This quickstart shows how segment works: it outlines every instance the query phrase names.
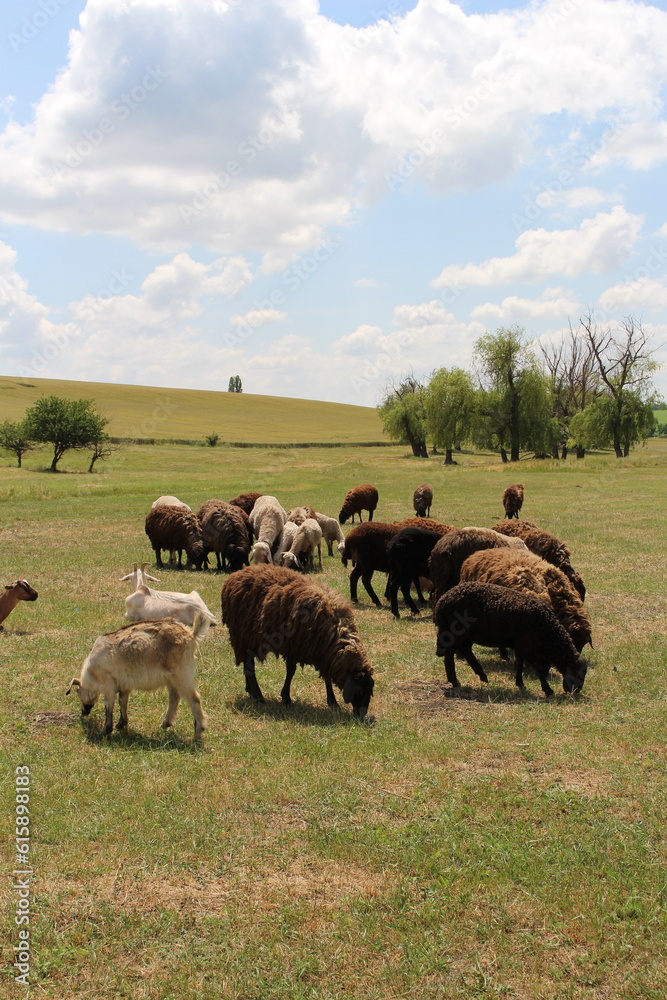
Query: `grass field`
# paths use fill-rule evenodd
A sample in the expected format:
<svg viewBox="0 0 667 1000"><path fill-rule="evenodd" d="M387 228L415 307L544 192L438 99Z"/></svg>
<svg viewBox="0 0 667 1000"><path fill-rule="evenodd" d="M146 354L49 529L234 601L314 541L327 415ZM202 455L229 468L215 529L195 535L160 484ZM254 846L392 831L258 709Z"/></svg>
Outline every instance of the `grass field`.
<svg viewBox="0 0 667 1000"><path fill-rule="evenodd" d="M375 408L288 398L221 392L39 379L19 379L0 375L0 421L21 419L27 408L43 396L54 394L69 399L92 398L99 412L109 420L106 430L111 436L136 439L180 439L204 441L206 435L217 434L221 442L288 444L309 442L328 443L353 443L382 442L384 437L381 422Z"/></svg>
<svg viewBox="0 0 667 1000"><path fill-rule="evenodd" d="M314 1000L412 998L547 1000L663 1000L665 995L666 777L664 684L667 671L665 486L667 481L667 441L656 439L624 461L592 454L582 462L529 462L504 468L495 456L463 454L457 467L409 458L400 447L291 450L126 446L92 475L83 474L85 455L66 457L63 474L42 473L48 452L33 453L25 470L0 465L0 563L3 583L24 575L40 593L37 603L18 605L0 634L3 850L3 997L24 996L12 969L17 893L12 889L15 767L30 767L32 892L30 997L108 1000ZM119 627L127 586L117 579L136 561L152 557L142 526L151 500L172 492L195 507L213 495L228 499L246 488L275 494L287 508L302 501L335 515L347 487L373 481L381 492L377 520L409 515L412 490L425 479L436 489L432 516L457 525L493 523L502 513L501 492L510 481L525 483L524 515L564 538L586 583L595 644L584 691L575 700L558 691L547 703L532 675L522 693L492 650L480 651L491 680L485 687L462 662L459 692L448 690L429 615L393 621L387 608L374 609L361 588L356 618L377 675L371 726L327 710L323 682L308 666L294 678L292 710L280 706L283 663L273 660L257 667L266 705L249 705L222 626L211 630L201 650L198 684L210 722L202 749L192 747L190 710L181 704L176 730L161 731L166 692L131 695L129 732L100 739L103 711L98 705L85 725L64 691L98 634ZM217 614L224 576L164 570L159 587L188 591L195 586ZM340 561L326 557L322 578L347 595L347 574Z"/></svg>

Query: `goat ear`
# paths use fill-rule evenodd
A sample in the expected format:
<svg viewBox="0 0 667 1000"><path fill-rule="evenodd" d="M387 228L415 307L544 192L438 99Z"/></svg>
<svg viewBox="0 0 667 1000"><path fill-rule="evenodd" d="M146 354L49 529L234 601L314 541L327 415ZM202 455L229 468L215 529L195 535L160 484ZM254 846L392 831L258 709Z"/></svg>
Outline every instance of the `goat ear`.
<svg viewBox="0 0 667 1000"><path fill-rule="evenodd" d="M150 573L146 572L146 567L150 564L147 562L143 562L141 565L141 573L145 578L154 582L159 582L159 579L151 575Z"/></svg>
<svg viewBox="0 0 667 1000"><path fill-rule="evenodd" d="M73 688L79 689L81 685L79 678L75 677L71 681L70 685L65 693L67 697L71 692Z"/></svg>

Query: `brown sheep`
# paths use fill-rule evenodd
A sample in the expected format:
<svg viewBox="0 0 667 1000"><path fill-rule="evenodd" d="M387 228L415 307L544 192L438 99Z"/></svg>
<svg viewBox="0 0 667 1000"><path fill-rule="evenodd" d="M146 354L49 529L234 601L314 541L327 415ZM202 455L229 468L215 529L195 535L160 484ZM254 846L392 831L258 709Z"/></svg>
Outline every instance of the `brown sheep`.
<svg viewBox="0 0 667 1000"><path fill-rule="evenodd" d="M413 506L418 518L430 517L430 510L433 499L433 488L428 484L424 483L416 488L413 495Z"/></svg>
<svg viewBox="0 0 667 1000"><path fill-rule="evenodd" d="M519 512L522 506L524 497L524 488L522 484L515 484L507 487L503 493L502 500L506 518L510 519L519 517Z"/></svg>
<svg viewBox="0 0 667 1000"><path fill-rule="evenodd" d="M507 547L524 547L519 539L509 539L493 530L481 527L465 527L459 529L455 529L446 534L436 543L429 560L429 577L433 585L432 600L434 604L439 597L452 587L459 583L461 566L472 553L484 549Z"/></svg>
<svg viewBox="0 0 667 1000"><path fill-rule="evenodd" d="M238 507L216 499L211 499L203 504L197 513L202 527L202 534L206 553L215 552L219 572L228 565L230 572L238 571L243 565L247 565L250 548L250 537L247 525L247 515Z"/></svg>
<svg viewBox="0 0 667 1000"><path fill-rule="evenodd" d="M312 664L325 682L328 706L337 706L333 683L342 690L344 702L352 705L354 716L365 718L374 687L372 668L358 634L350 606L338 593L327 586L304 578L293 571L274 566L260 564L245 568L230 577L221 592L222 621L227 625L236 663L244 668L246 691L250 697L260 702L264 700L255 675L255 659L263 661L269 653L284 657L287 672L280 697L285 705L291 705L291 682L298 664Z"/></svg>
<svg viewBox="0 0 667 1000"><path fill-rule="evenodd" d="M562 571L531 552L502 548L475 552L463 564L460 575L461 582L469 581L483 583L491 583L530 593L544 601L553 611L560 622L569 634L578 652L587 644L592 645L591 624L580 597Z"/></svg>
<svg viewBox="0 0 667 1000"><path fill-rule="evenodd" d="M516 519L511 521L503 520L493 526L493 530L497 531L504 535L521 538L528 549L548 562L562 570L575 588L583 601L587 592L582 578L572 565L569 550L565 544L552 534L530 522Z"/></svg>
<svg viewBox="0 0 667 1000"><path fill-rule="evenodd" d="M369 521L373 521L373 515L378 503L378 492L376 488L369 484L365 484L354 487L346 493L339 516L339 521L342 525L351 517L353 524L355 514L358 514L360 523L362 520L361 511L365 509L369 511Z"/></svg>
<svg viewBox="0 0 667 1000"><path fill-rule="evenodd" d="M256 492L248 492L240 494L228 502L232 505L238 507L244 511L248 515L250 514L257 499L263 495L263 494Z"/></svg>
<svg viewBox="0 0 667 1000"><path fill-rule="evenodd" d="M162 569L161 549L178 552L178 564L181 568L182 551L185 550L188 559L198 571L206 561L200 521L193 512L185 507L167 506L162 505L149 510L145 524L145 530L156 556L156 566Z"/></svg>

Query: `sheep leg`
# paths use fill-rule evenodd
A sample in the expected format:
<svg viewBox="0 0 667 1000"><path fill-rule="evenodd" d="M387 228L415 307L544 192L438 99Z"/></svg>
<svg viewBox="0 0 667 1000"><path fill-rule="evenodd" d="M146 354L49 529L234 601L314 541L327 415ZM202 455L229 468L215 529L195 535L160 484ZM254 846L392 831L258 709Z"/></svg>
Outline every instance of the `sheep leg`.
<svg viewBox="0 0 667 1000"><path fill-rule="evenodd" d="M507 647L503 646L499 646L499 654L502 660L508 661L509 657L509 653Z"/></svg>
<svg viewBox="0 0 667 1000"><path fill-rule="evenodd" d="M368 520L371 521L373 520L373 510L370 510L369 512L369 516Z"/></svg>
<svg viewBox="0 0 667 1000"><path fill-rule="evenodd" d="M322 555L321 548L321 544L320 542L317 546L318 555L319 569L321 571L323 570Z"/></svg>
<svg viewBox="0 0 667 1000"><path fill-rule="evenodd" d="M331 540L327 539L327 544L328 554L330 557L333 556L333 543Z"/></svg>
<svg viewBox="0 0 667 1000"><path fill-rule="evenodd" d="M126 729L128 724L128 701L130 692L129 691L120 691L119 696L120 716L116 725L116 728L120 730Z"/></svg>
<svg viewBox="0 0 667 1000"><path fill-rule="evenodd" d="M537 660L532 664L537 671L542 690L547 697L551 697L554 693L552 688L549 684L547 679L549 671L549 665Z"/></svg>
<svg viewBox="0 0 667 1000"><path fill-rule="evenodd" d="M515 664L516 668L515 679L515 685L520 688L524 688L525 686L523 680L523 673L524 661L522 656L515 650Z"/></svg>
<svg viewBox="0 0 667 1000"><path fill-rule="evenodd" d="M350 574L350 591L351 601L354 603L358 603L357 588L358 581L361 575L361 567L358 565L354 565Z"/></svg>
<svg viewBox="0 0 667 1000"><path fill-rule="evenodd" d="M254 657L252 653L247 653L244 663L244 671L246 692L251 698L260 702L264 702L264 698L256 678Z"/></svg>
<svg viewBox="0 0 667 1000"><path fill-rule="evenodd" d="M163 728L169 728L174 725L177 711L180 699L180 696L174 688L169 688L169 700L167 712L161 726Z"/></svg>
<svg viewBox="0 0 667 1000"><path fill-rule="evenodd" d="M164 568L163 563L161 557L161 549L158 547L154 548L156 563L157 568Z"/></svg>
<svg viewBox="0 0 667 1000"><path fill-rule="evenodd" d="M207 724L207 718L201 706L201 699L199 693L195 688L183 690L180 693L185 701L187 701L191 709L194 721L194 739L199 740L206 728Z"/></svg>
<svg viewBox="0 0 667 1000"><path fill-rule="evenodd" d="M325 683L327 698L327 703L328 707L333 708L337 708L339 707L332 685L330 680L325 679Z"/></svg>
<svg viewBox="0 0 667 1000"><path fill-rule="evenodd" d="M288 706L292 704L291 693L291 682L294 676L296 669L296 662L286 661L286 672L285 681L281 693L281 698L284 705Z"/></svg>
<svg viewBox="0 0 667 1000"><path fill-rule="evenodd" d="M412 587L413 585L417 594L417 599L421 605L425 605L426 601L424 597L420 583L420 579L419 574L416 574L412 581Z"/></svg>
<svg viewBox="0 0 667 1000"><path fill-rule="evenodd" d="M447 679L452 686L455 688L461 687L456 674L454 655L453 650L447 649L444 654L445 667Z"/></svg>
<svg viewBox="0 0 667 1000"><path fill-rule="evenodd" d="M102 734L104 736L109 736L113 730L113 710L115 699L115 692L107 693L105 695L105 725Z"/></svg>
<svg viewBox="0 0 667 1000"><path fill-rule="evenodd" d="M398 591L400 582L398 576L395 572L391 572L388 577L387 586L385 590L385 598L389 598L392 614L396 619L400 619L400 616L398 608Z"/></svg>
<svg viewBox="0 0 667 1000"><path fill-rule="evenodd" d="M361 577L363 585L374 604L378 607L383 607L373 588L371 582L373 573L373 569L370 572L362 573Z"/></svg>
<svg viewBox="0 0 667 1000"><path fill-rule="evenodd" d="M412 599L410 592L412 580L409 576L404 576L401 580L401 589L405 604L413 614L419 614L419 608Z"/></svg>
<svg viewBox="0 0 667 1000"><path fill-rule="evenodd" d="M484 683L488 683L488 678L481 665L472 651L472 644L470 644L465 648L461 650L467 662Z"/></svg>

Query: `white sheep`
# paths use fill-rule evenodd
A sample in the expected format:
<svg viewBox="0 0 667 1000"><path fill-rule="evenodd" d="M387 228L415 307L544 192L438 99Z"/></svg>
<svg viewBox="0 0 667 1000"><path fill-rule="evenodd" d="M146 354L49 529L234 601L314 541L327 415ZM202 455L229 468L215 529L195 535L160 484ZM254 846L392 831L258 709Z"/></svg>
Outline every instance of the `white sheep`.
<svg viewBox="0 0 667 1000"><path fill-rule="evenodd" d="M282 554L289 550L291 546L298 527L297 523L287 519L283 528L279 538L278 544L273 555L273 563L279 566L282 562Z"/></svg>
<svg viewBox="0 0 667 1000"><path fill-rule="evenodd" d="M333 543L337 542L337 551L342 556L345 545L345 537L343 532L337 519L315 511L315 518L320 526L323 538L326 542L329 556L333 556Z"/></svg>
<svg viewBox="0 0 667 1000"><path fill-rule="evenodd" d="M272 550L282 531L286 521L286 511L275 497L268 495L263 495L258 498L249 516L250 523L256 540L250 554L250 560L255 563L273 563Z"/></svg>
<svg viewBox="0 0 667 1000"><path fill-rule="evenodd" d="M206 636L209 626L217 624L217 620L196 590L189 593L155 591L147 585L145 580L160 581L145 571L146 563L142 563L140 569L135 562L132 572L121 578L121 580L132 580L136 589L125 600L126 611L123 616L130 621L153 620L170 617L188 625L193 625L196 614L200 614L203 620L201 637Z"/></svg>
<svg viewBox="0 0 667 1000"><path fill-rule="evenodd" d="M174 724L180 698L187 700L193 714L195 739L199 740L206 727L207 718L202 709L200 696L194 685L196 651L203 634L206 619L196 614L192 629L170 618L129 624L116 631L98 637L82 666L80 676L72 679L66 695L76 688L82 707L82 715L87 716L102 694L105 704L105 723L103 735L108 736L113 730L113 711L116 695L119 699L120 713L117 729L125 729L128 722L127 710L129 695L133 690L154 690L166 686L169 692L168 710L161 727L168 728Z"/></svg>
<svg viewBox="0 0 667 1000"><path fill-rule="evenodd" d="M317 521L312 518L308 518L298 525L289 550L282 554L281 563L285 568L300 569L305 559L306 568L314 569L314 552L317 548L319 561L319 569L322 569L321 543L322 539L322 531Z"/></svg>
<svg viewBox="0 0 667 1000"><path fill-rule="evenodd" d="M183 502L178 498L172 495L163 495L154 501L151 506L153 508L160 506L172 506L183 507L189 510L193 509L190 506Z"/></svg>

